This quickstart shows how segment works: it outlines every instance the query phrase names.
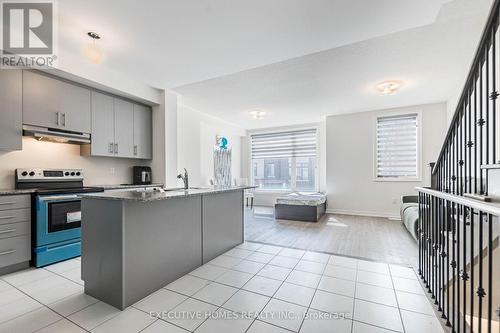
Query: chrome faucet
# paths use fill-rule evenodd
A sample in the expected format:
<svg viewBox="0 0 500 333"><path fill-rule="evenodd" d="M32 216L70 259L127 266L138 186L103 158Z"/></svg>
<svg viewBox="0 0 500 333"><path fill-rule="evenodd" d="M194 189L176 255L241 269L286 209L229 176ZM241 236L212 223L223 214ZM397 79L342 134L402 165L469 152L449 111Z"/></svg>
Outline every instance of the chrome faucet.
<svg viewBox="0 0 500 333"><path fill-rule="evenodd" d="M185 167L184 169L184 175L180 174L176 177L179 179L182 179L184 183L184 188L186 191L189 187L189 178L188 173Z"/></svg>

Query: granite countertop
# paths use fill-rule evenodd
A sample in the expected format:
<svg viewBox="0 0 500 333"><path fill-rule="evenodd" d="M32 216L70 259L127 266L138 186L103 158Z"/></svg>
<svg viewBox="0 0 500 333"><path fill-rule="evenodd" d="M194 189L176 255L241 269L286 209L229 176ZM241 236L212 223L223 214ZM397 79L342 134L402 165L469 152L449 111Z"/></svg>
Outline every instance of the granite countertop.
<svg viewBox="0 0 500 333"><path fill-rule="evenodd" d="M17 195L26 194L30 194L35 192L35 189L0 189L0 196L9 195Z"/></svg>
<svg viewBox="0 0 500 333"><path fill-rule="evenodd" d="M122 192L118 191L110 193L90 193L81 195L82 198L100 199L107 200L134 201L146 202L170 199L174 198L194 196L204 195L232 191L236 191L254 188L253 186L229 186L225 187L217 187L195 188L191 188L187 190L181 189L165 189L165 192L155 191L124 191Z"/></svg>
<svg viewBox="0 0 500 333"><path fill-rule="evenodd" d="M136 188L153 187L163 187L163 184L138 185L125 184L97 185L89 185L85 184L84 186L91 187L101 187L105 189L105 190L124 189ZM0 196L9 195L13 195L30 194L34 193L37 189L0 189Z"/></svg>

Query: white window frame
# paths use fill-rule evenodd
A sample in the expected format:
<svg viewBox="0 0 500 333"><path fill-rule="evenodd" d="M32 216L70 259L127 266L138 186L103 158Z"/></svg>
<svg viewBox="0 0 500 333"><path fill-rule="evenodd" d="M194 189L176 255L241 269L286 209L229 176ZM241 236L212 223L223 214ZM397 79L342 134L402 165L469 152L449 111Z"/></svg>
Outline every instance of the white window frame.
<svg viewBox="0 0 500 333"><path fill-rule="evenodd" d="M373 118L373 131L372 135L373 145L373 180L376 182L422 182L422 110L418 109L413 110L403 111L388 111L378 112ZM377 124L379 118L395 116L400 116L411 115L416 113L417 119L417 176L415 177L382 178L379 178L377 172Z"/></svg>
<svg viewBox="0 0 500 333"><path fill-rule="evenodd" d="M249 166L250 183L253 187L254 183L253 165L252 154L252 141L251 136L256 134L260 134L273 133L287 131L314 129L316 130L316 147L315 170L315 186L314 191L318 192L320 187L319 183L320 177L320 170L319 166L320 158L320 127L318 123L313 125L307 125L303 126L278 128L274 128L263 130L253 130L247 131L247 154L249 162L248 164ZM256 188L253 192L259 192L272 194L273 193L277 193L281 194L294 192L299 190L297 188L283 189L272 189ZM292 179L296 177L296 172L295 168L291 168L292 183L297 183Z"/></svg>

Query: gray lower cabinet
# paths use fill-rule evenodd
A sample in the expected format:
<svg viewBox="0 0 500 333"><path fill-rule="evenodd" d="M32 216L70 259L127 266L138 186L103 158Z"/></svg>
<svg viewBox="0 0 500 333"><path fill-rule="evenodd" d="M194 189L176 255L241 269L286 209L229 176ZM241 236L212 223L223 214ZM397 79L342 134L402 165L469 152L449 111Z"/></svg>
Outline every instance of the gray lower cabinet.
<svg viewBox="0 0 500 333"><path fill-rule="evenodd" d="M243 242L244 238L243 221L244 217L243 214L243 191L233 191L203 196L202 215L203 213L203 242L203 263L206 263L234 247Z"/></svg>
<svg viewBox="0 0 500 333"><path fill-rule="evenodd" d="M0 274L2 274L26 267L31 259L31 195L9 195L7 196L0 196Z"/></svg>
<svg viewBox="0 0 500 333"><path fill-rule="evenodd" d="M22 70L0 70L0 150L22 150Z"/></svg>
<svg viewBox="0 0 500 333"><path fill-rule="evenodd" d="M36 72L28 71L23 71L23 124L61 129L76 132L91 133L91 119L90 90L86 88Z"/></svg>

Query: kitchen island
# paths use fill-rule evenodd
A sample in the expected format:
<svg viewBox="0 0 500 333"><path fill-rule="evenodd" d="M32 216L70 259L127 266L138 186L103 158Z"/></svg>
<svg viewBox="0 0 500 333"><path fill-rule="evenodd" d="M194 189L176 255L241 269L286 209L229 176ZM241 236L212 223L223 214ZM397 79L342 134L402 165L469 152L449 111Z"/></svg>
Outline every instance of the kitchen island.
<svg viewBox="0 0 500 333"><path fill-rule="evenodd" d="M217 188L178 190L168 190L164 192L119 192L88 194L82 196L82 278L85 283L85 293L118 308L123 309L244 241L244 190L249 187L226 187Z"/></svg>

